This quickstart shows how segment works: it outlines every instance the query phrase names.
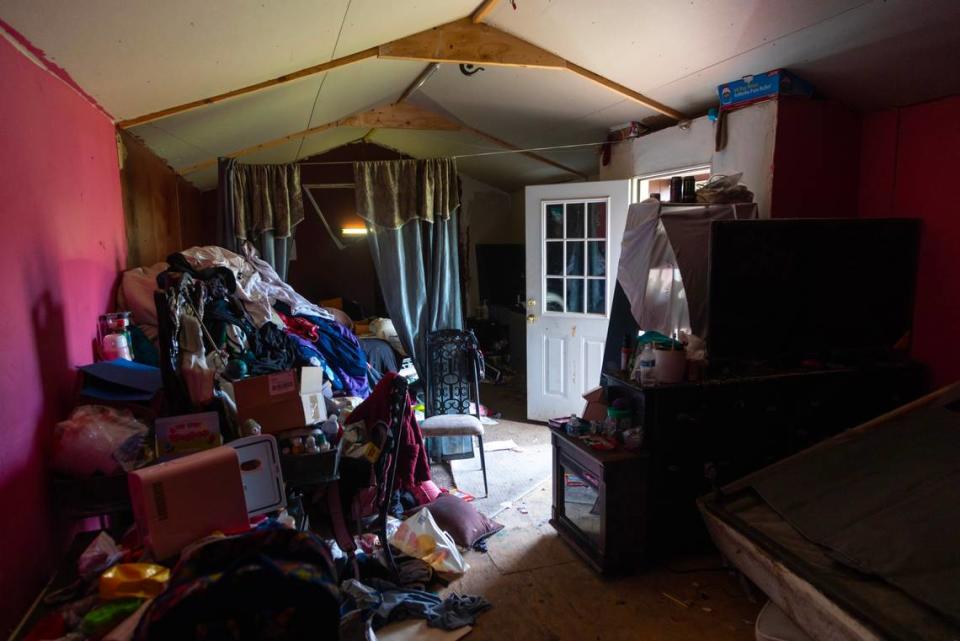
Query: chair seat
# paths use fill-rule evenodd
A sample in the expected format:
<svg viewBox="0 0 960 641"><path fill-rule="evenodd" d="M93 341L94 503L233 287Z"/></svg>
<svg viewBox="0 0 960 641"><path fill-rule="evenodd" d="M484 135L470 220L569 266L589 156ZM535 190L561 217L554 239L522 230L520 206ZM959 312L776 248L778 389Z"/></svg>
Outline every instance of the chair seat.
<svg viewBox="0 0 960 641"><path fill-rule="evenodd" d="M419 423L422 432L425 437L450 436L483 436L484 428L481 422L476 416L468 414L450 414L446 415L437 415L427 418Z"/></svg>

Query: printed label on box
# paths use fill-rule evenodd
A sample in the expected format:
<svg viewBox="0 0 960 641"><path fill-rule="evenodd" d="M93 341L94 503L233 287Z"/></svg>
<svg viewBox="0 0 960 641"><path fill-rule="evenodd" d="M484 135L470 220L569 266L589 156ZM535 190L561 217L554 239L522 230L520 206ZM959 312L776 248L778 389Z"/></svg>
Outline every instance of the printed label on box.
<svg viewBox="0 0 960 641"><path fill-rule="evenodd" d="M293 371L286 371L268 375L268 384L269 394L273 396L290 393L296 390L296 379Z"/></svg>

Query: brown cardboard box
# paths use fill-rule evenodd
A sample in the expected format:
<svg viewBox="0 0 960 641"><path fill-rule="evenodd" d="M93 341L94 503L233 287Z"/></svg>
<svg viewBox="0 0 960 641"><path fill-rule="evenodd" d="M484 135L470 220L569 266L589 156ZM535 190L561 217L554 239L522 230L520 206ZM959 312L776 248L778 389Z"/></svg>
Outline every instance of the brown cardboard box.
<svg viewBox="0 0 960 641"><path fill-rule="evenodd" d="M264 433L275 433L319 423L326 419L326 407L323 395L323 370L318 367L304 367L299 370L289 370L278 373L242 379L233 383L234 392L239 422L253 418L262 428Z"/></svg>
<svg viewBox="0 0 960 641"><path fill-rule="evenodd" d="M587 401L582 418L588 421L603 421L607 416L607 408L608 406L603 387L596 387L585 393L582 397Z"/></svg>

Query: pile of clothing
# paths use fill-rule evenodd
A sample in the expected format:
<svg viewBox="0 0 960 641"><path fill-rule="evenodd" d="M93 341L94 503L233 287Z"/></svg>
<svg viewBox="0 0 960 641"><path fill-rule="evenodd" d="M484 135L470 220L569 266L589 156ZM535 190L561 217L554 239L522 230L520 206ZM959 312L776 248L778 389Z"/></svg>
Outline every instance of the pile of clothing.
<svg viewBox="0 0 960 641"><path fill-rule="evenodd" d="M167 262L124 272L118 299L121 307L131 311L136 324L150 340L160 341L159 352L167 390L194 406L207 404L214 395L214 379L225 374L230 378L267 374L307 365L322 367L334 393L363 398L369 395L366 357L355 335L328 311L303 298L248 246L245 257L216 246L194 247L169 256Z"/></svg>

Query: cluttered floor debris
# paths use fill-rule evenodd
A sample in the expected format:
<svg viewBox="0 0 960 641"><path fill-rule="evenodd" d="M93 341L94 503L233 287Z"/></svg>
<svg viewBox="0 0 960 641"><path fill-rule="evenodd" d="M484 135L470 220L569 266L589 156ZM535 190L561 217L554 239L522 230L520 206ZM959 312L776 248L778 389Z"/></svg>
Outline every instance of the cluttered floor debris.
<svg viewBox="0 0 960 641"><path fill-rule="evenodd" d="M659 641L732 640L745 641L754 638L754 622L762 604L751 602L736 577L725 572L717 555L673 559L669 564L641 574L617 580L605 580L590 570L563 542L549 523L551 498L549 482L542 483L496 516L505 528L489 539L487 554L470 551L464 555L471 571L449 585L443 594L456 592L483 594L494 606L479 619L469 638L476 641L511 639L519 641L548 641L596 639L606 641L647 639Z"/></svg>

